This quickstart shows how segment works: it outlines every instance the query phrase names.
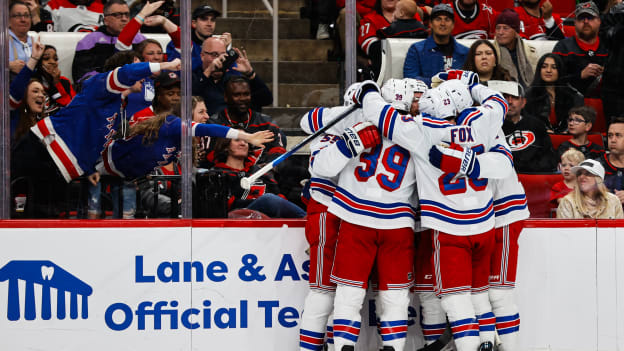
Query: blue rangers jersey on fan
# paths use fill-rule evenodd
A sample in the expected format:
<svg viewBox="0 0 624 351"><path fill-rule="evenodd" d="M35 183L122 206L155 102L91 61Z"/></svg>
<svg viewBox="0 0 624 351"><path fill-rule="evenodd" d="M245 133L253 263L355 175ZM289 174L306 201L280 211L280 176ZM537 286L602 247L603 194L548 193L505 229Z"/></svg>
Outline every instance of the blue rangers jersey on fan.
<svg viewBox="0 0 624 351"><path fill-rule="evenodd" d="M366 150L356 157L352 159L343 142L337 141L316 155L314 159L318 172L326 176L338 175L338 182L332 201L328 207L328 211L345 221L370 228L383 229L392 229L408 227L416 229L418 199L415 186L416 181L413 161L409 152L386 138L382 138L382 143ZM301 123L303 129L310 132L316 131L338 116L349 107L342 107L314 109ZM362 120L360 108L330 129L331 134L342 134L344 128L349 127Z"/></svg>
<svg viewBox="0 0 624 351"><path fill-rule="evenodd" d="M124 178L134 178L144 176L159 167L170 163L178 158L181 144L182 122L178 116L168 115L159 130L158 138L151 143L143 143L144 135L138 135L125 139L113 140L102 153L102 160L97 166L98 172ZM192 136L210 136L236 139L239 134L238 130L225 126L213 124L202 124L192 122Z"/></svg>
<svg viewBox="0 0 624 351"><path fill-rule="evenodd" d="M421 225L425 227L456 235L470 235L482 233L494 228L494 208L492 190L488 185L488 178L504 178L513 171L513 162L511 153L503 138L497 137L508 107L501 95L483 86L478 86L472 89L473 100L481 102L482 106L467 108L457 118L457 124L453 124L445 120L426 115L415 116L401 115L383 100L380 94L373 92L364 97L364 117L378 126L383 136L410 150L415 157L418 190L421 212ZM443 172L429 162L429 151L432 146L443 143L448 144L455 143L472 148L477 152L480 165L480 178L476 179L466 177L455 179L455 174Z"/></svg>
<svg viewBox="0 0 624 351"><path fill-rule="evenodd" d="M67 182L80 176L85 173L90 174L95 171L95 165L106 143L115 134L121 107L121 93L139 80L148 77L153 73L160 70L160 64L140 63L134 63L117 68L109 72L97 74L86 81L80 94L76 95L70 104L52 116L42 119L30 130L42 140L55 163Z"/></svg>

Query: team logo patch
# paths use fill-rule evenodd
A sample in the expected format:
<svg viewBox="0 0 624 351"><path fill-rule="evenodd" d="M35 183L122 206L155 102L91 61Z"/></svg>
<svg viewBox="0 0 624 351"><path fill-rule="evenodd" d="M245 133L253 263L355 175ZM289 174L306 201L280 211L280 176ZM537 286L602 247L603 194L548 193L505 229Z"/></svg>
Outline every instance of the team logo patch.
<svg viewBox="0 0 624 351"><path fill-rule="evenodd" d="M535 142L536 138L534 133L530 131L516 131L512 134L507 136L507 142L510 147L512 152L519 151L523 150L527 148Z"/></svg>

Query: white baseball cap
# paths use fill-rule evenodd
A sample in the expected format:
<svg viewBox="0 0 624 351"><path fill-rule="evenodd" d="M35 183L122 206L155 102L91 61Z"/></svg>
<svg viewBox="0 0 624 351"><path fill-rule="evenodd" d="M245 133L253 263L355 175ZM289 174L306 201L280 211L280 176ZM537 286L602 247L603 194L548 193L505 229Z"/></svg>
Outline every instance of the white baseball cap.
<svg viewBox="0 0 624 351"><path fill-rule="evenodd" d="M576 175L578 175L578 172L583 169L592 174L599 177L604 180L605 171L603 167L600 162L592 159L582 161L578 166L571 167L571 171Z"/></svg>

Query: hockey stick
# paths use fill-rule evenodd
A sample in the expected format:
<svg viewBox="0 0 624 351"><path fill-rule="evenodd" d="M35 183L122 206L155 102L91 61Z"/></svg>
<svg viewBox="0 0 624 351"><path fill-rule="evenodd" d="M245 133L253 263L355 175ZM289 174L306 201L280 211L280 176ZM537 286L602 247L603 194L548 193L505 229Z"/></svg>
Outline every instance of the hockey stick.
<svg viewBox="0 0 624 351"><path fill-rule="evenodd" d="M354 111L360 107L357 105L353 105L326 125L311 135L306 138L287 152L279 156L279 157L268 163L256 172L248 177L241 177L240 184L243 189L250 189L251 185L258 179L265 174L278 165L287 158L294 154L294 153L317 137L321 135L336 124Z"/></svg>

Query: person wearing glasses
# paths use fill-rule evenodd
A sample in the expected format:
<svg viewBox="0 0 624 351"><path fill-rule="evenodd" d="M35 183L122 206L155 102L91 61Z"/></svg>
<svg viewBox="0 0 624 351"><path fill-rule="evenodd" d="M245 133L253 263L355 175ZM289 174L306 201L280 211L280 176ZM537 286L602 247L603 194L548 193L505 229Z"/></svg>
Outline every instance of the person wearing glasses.
<svg viewBox="0 0 624 351"><path fill-rule="evenodd" d="M106 3L103 10L104 18L104 26L99 27L97 31L87 35L77 43L75 56L72 65L72 76L78 88L85 80L101 71L105 61L115 53L119 51L129 50L146 39L138 30L144 22L148 24L152 20L150 17L165 1L148 2L134 18L130 18L130 9L124 0L111 0ZM178 27L161 16L154 16L160 19L155 25L162 25L169 32L175 33Z"/></svg>
<svg viewBox="0 0 624 351"><path fill-rule="evenodd" d="M11 74L11 81L22 69L26 64L31 56L32 52L33 40L28 34L31 26L31 14L27 5L20 1L15 1L10 3L9 10L9 67Z"/></svg>
<svg viewBox="0 0 624 351"><path fill-rule="evenodd" d="M262 107L271 104L273 97L271 92L268 87L260 78L256 73L247 57L245 50L241 50L237 48L232 49L237 53L238 58L232 63L226 50L226 45L222 39L212 36L203 41L201 55L202 65L193 71L192 84L192 91L194 95L200 96L204 99L207 109L208 114L212 116L225 109L227 105L224 99L226 81L233 76L242 76L248 79L251 95L250 111L251 110L260 112Z"/></svg>
<svg viewBox="0 0 624 351"><path fill-rule="evenodd" d="M567 121L568 121L568 131L572 136L572 138L560 144L557 150L560 158L563 153L570 148L574 148L582 152L586 159L600 159L604 151L604 147L591 142L588 138L588 134L592 127L596 119L597 114L594 108L590 106L581 106L570 109Z"/></svg>
<svg viewBox="0 0 624 351"><path fill-rule="evenodd" d="M94 32L103 24L102 19L103 10L104 6L102 1L96 0L49 0L45 5L44 9L51 12L54 31L59 32Z"/></svg>

